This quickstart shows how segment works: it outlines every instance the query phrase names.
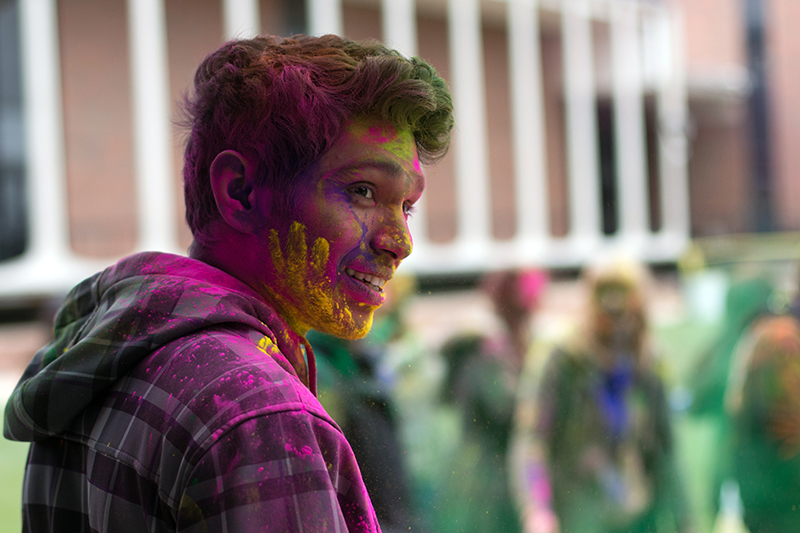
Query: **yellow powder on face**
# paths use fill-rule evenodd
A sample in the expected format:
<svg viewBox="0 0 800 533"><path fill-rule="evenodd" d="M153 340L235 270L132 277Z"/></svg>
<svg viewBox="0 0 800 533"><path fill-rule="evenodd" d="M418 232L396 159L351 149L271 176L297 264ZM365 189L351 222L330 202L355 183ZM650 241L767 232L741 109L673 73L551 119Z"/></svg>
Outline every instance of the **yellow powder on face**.
<svg viewBox="0 0 800 533"><path fill-rule="evenodd" d="M271 229L269 236L269 245L270 253L275 270L280 273L285 273L286 269L280 244L279 235L277 229Z"/></svg>
<svg viewBox="0 0 800 533"><path fill-rule="evenodd" d="M398 133L391 141L383 145L383 149L391 153L401 159L416 162L418 161L415 150L416 145L410 132L403 131Z"/></svg>
<svg viewBox="0 0 800 533"><path fill-rule="evenodd" d="M363 337L371 327L371 318L359 326L354 319L350 309L335 300L333 281L326 276L326 269L329 261L330 249L328 241L319 237L314 241L309 254L305 226L295 220L291 226L286 240L285 255L277 230L270 231L270 253L276 272L285 277L288 290L294 289L294 297L289 297L264 284L264 289L280 306L283 312L291 315L284 317L300 334L313 327L340 337L353 339Z"/></svg>
<svg viewBox="0 0 800 533"><path fill-rule="evenodd" d="M328 261L329 255L329 243L324 239L318 238L313 245L310 258L311 260L311 269L318 271L323 271Z"/></svg>
<svg viewBox="0 0 800 533"><path fill-rule="evenodd" d="M404 229L395 224L387 224L387 219L384 214L378 218L379 225L386 227L385 232L387 240L396 243L395 246L401 249L408 249L410 254L413 247L413 242L409 231L404 231ZM364 243L362 243L361 249L365 250Z"/></svg>
<svg viewBox="0 0 800 533"><path fill-rule="evenodd" d="M402 242L402 247L408 249L410 254L413 249L413 242L410 233L401 231L399 229L394 231L396 231L396 235L391 236L401 242Z"/></svg>
<svg viewBox="0 0 800 533"><path fill-rule="evenodd" d="M400 227L394 226L388 226L385 231L385 237L388 241L393 242L397 249L407 249L410 253L413 247L413 243L409 231L403 231Z"/></svg>

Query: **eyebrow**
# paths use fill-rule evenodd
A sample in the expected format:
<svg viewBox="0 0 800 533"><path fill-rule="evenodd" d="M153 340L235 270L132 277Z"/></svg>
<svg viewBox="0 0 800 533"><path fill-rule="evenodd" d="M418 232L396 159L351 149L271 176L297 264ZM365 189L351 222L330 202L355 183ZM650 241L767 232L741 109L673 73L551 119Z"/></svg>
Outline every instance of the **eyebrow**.
<svg viewBox="0 0 800 533"><path fill-rule="evenodd" d="M338 172L348 172L366 168L370 168L393 175L401 175L406 173L405 169L397 162L393 160L383 159L363 159L347 164L335 170ZM408 174L421 179L425 180L423 175L415 171Z"/></svg>

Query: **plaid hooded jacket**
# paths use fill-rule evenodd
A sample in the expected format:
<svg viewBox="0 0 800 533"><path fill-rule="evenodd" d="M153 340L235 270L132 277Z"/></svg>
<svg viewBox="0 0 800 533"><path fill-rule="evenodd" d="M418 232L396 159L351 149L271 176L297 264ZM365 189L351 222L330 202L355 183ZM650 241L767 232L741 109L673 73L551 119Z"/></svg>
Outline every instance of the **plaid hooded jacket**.
<svg viewBox="0 0 800 533"><path fill-rule="evenodd" d="M131 256L73 288L55 319L55 339L36 354L6 406L4 432L7 439L32 442L23 488L23 530L33 532L261 532L374 532L380 529L350 446L337 426L315 398L313 352L253 290L227 274L199 261L167 254L147 253Z"/></svg>

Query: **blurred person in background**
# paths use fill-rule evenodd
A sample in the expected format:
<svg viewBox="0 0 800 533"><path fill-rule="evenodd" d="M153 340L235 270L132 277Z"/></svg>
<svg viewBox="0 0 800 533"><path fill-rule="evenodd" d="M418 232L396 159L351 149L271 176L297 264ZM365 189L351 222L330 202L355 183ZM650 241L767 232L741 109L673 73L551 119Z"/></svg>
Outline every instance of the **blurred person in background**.
<svg viewBox="0 0 800 533"><path fill-rule="evenodd" d="M724 400L734 349L744 333L758 318L770 313L770 301L774 293L773 284L765 277L748 277L733 282L726 293L724 311L719 333L713 343L701 356L691 375L688 385L692 400L690 413L700 416L720 417L725 415Z"/></svg>
<svg viewBox="0 0 800 533"><path fill-rule="evenodd" d="M657 373L648 340L645 293L646 273L642 265L622 259L615 259L586 270L584 277L588 291L588 313L582 326L552 352L533 396L534 406L519 405L516 431L522 443L512 459L526 533L639 533L659 531L658 524L671 522L678 532L690 531L689 518L674 457L674 446L669 412L662 381Z"/></svg>
<svg viewBox="0 0 800 533"><path fill-rule="evenodd" d="M55 319L55 339L36 354L6 405L4 436L31 443L23 490L23 531L129 533L151 531L309 532L314 531L377 532L381 530L350 444L316 398L315 357L305 336L311 328L351 340L366 335L384 298L383 287L413 248L406 219L425 187L422 165L446 152L453 123L452 102L447 85L424 60L407 58L373 41L356 42L331 35L285 39L264 37L228 42L207 57L197 70L187 108L190 134L185 153L184 178L187 219L194 238L188 257L155 252L136 253L74 287Z"/></svg>
<svg viewBox="0 0 800 533"><path fill-rule="evenodd" d="M509 532L520 531L519 520L510 492L507 452L516 396L515 392L517 380L525 354L530 344L531 319L538 307L541 294L547 282L547 275L542 271L532 270L512 270L489 274L482 281L481 287L488 296L503 328L495 335L459 333L445 342L441 350L447 369L442 389L442 402L456 410L461 422L461 437L453 456L448 459L448 467L436 505L436 530L441 533L454 532Z"/></svg>
<svg viewBox="0 0 800 533"><path fill-rule="evenodd" d="M726 406L732 421L732 457L730 474L738 485L744 523L751 533L791 533L800 531L800 324L794 315L766 317L756 322L745 335L737 348L726 396Z"/></svg>
<svg viewBox="0 0 800 533"><path fill-rule="evenodd" d="M708 500L711 511L715 517L720 513L721 497L726 481L733 479L733 469L736 458L732 448L733 429L730 414L725 407L725 396L736 348L749 328L762 317L772 314L771 305L775 292L772 282L762 276L747 276L733 281L726 294L724 312L719 332L709 348L703 352L689 376L687 388L691 398L687 414L703 422L709 430L709 448L715 451L705 464L710 485L708 492L702 493Z"/></svg>
<svg viewBox="0 0 800 533"><path fill-rule="evenodd" d="M390 283L385 284L386 302L375 314L372 328L365 338L353 340L344 339L316 331L310 331L307 338L314 350L317 362L317 393L321 404L341 428L352 448L383 531L389 533L412 530L416 532L425 531L416 504L408 470L406 451L401 440L399 415L394 396L394 376L387 360L389 344L403 336L405 327L403 316L406 299L416 287L415 279L404 276L395 276Z"/></svg>

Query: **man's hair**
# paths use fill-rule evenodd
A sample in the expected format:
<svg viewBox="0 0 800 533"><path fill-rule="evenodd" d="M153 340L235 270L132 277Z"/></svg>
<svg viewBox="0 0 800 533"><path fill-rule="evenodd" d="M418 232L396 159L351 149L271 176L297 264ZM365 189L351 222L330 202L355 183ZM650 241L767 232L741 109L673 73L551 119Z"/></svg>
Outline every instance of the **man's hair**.
<svg viewBox="0 0 800 533"><path fill-rule="evenodd" d="M359 116L386 120L399 130L407 130L413 133L421 161L428 164L443 156L448 147L453 123L452 99L446 83L429 64L418 58L409 59L375 41L354 42L334 35L311 37L301 35L284 39L268 36L228 42L205 59L195 73L193 93L186 98L184 109L187 126L191 128L185 152L184 185L187 221L197 242L202 245L209 237L206 233L208 223L217 217L217 210L210 184L209 168L217 154L227 149L236 150L255 162L257 175L262 182L288 193L296 176L322 156L338 137L346 119Z"/></svg>

